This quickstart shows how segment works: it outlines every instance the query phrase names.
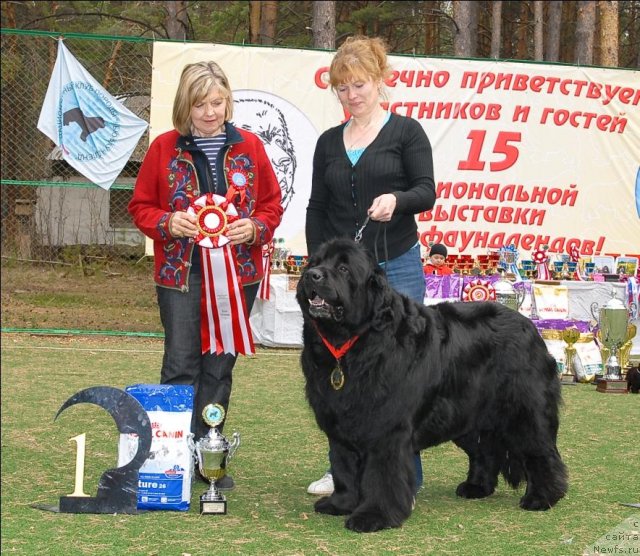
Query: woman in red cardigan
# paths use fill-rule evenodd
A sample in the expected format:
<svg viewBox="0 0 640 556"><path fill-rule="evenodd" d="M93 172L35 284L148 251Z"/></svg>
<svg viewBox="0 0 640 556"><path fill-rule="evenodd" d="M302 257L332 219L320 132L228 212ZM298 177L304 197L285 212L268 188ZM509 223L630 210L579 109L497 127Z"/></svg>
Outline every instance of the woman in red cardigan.
<svg viewBox="0 0 640 556"><path fill-rule="evenodd" d="M161 384L193 384L195 393L192 431L197 439L206 435L210 427L201 419L204 407L218 403L227 412L232 384L232 372L238 353L251 353L253 349L248 319L262 276L262 245L269 243L282 218L281 193L276 177L262 143L256 135L232 125L233 99L227 77L217 63L209 61L190 64L183 68L173 106L173 130L160 135L151 143L137 178L129 210L137 227L154 241L155 274L158 304L165 337ZM216 485L225 491L234 487L233 479L228 475Z"/></svg>

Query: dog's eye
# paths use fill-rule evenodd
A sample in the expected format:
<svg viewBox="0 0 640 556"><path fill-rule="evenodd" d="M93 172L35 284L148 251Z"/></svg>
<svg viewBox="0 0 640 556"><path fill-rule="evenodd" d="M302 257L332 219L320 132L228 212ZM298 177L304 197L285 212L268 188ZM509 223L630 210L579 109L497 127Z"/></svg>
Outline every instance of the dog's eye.
<svg viewBox="0 0 640 556"><path fill-rule="evenodd" d="M338 266L338 271L342 273L349 273L349 269L346 265L342 264Z"/></svg>

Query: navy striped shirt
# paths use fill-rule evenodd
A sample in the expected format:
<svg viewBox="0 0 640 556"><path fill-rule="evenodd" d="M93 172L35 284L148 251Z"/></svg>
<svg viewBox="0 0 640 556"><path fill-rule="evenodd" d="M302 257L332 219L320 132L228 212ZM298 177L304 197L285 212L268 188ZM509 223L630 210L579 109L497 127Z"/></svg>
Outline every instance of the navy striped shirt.
<svg viewBox="0 0 640 556"><path fill-rule="evenodd" d="M194 137L194 141L207 157L213 178L214 189L213 193L224 195L227 191L218 191L216 168L216 162L218 154L226 141L226 134L224 132L213 137Z"/></svg>

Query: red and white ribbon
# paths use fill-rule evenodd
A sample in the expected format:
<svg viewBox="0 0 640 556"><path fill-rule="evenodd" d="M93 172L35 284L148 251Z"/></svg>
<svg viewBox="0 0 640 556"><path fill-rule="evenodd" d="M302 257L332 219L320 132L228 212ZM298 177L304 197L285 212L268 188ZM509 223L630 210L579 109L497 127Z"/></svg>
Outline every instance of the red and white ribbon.
<svg viewBox="0 0 640 556"><path fill-rule="evenodd" d="M580 262L580 254L578 249L576 246L572 246L569 253L572 262L577 263L576 269L573 275L573 279L577 281L585 281L580 273L579 260Z"/></svg>
<svg viewBox="0 0 640 556"><path fill-rule="evenodd" d="M271 259L274 249L273 241L272 241L262 246L263 279L262 279L258 293L258 298L264 300L270 300L270 286L271 264Z"/></svg>
<svg viewBox="0 0 640 556"><path fill-rule="evenodd" d="M201 291L201 331L202 353L228 353L253 354L255 350L241 282L237 274L235 251L230 244L226 233L228 224L240 218L234 206L221 196L209 193L196 199L187 211L196 217L198 233L195 239L201 249L202 286Z"/></svg>
<svg viewBox="0 0 640 556"><path fill-rule="evenodd" d="M545 249L538 249L532 253L532 258L536 264L537 270L537 280L551 280L551 275L548 264L549 258Z"/></svg>

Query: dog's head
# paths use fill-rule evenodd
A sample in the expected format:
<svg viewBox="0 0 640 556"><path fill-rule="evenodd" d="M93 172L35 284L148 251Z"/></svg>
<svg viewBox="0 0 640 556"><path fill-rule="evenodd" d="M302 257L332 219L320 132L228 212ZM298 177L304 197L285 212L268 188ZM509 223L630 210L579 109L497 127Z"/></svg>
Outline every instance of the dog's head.
<svg viewBox="0 0 640 556"><path fill-rule="evenodd" d="M297 300L305 317L315 321L327 324L333 323L350 330L356 330L366 324L375 325L372 319L379 317L385 303L385 297L390 290L384 273L367 250L351 239L334 239L323 244L319 249L308 261L297 287Z"/></svg>

